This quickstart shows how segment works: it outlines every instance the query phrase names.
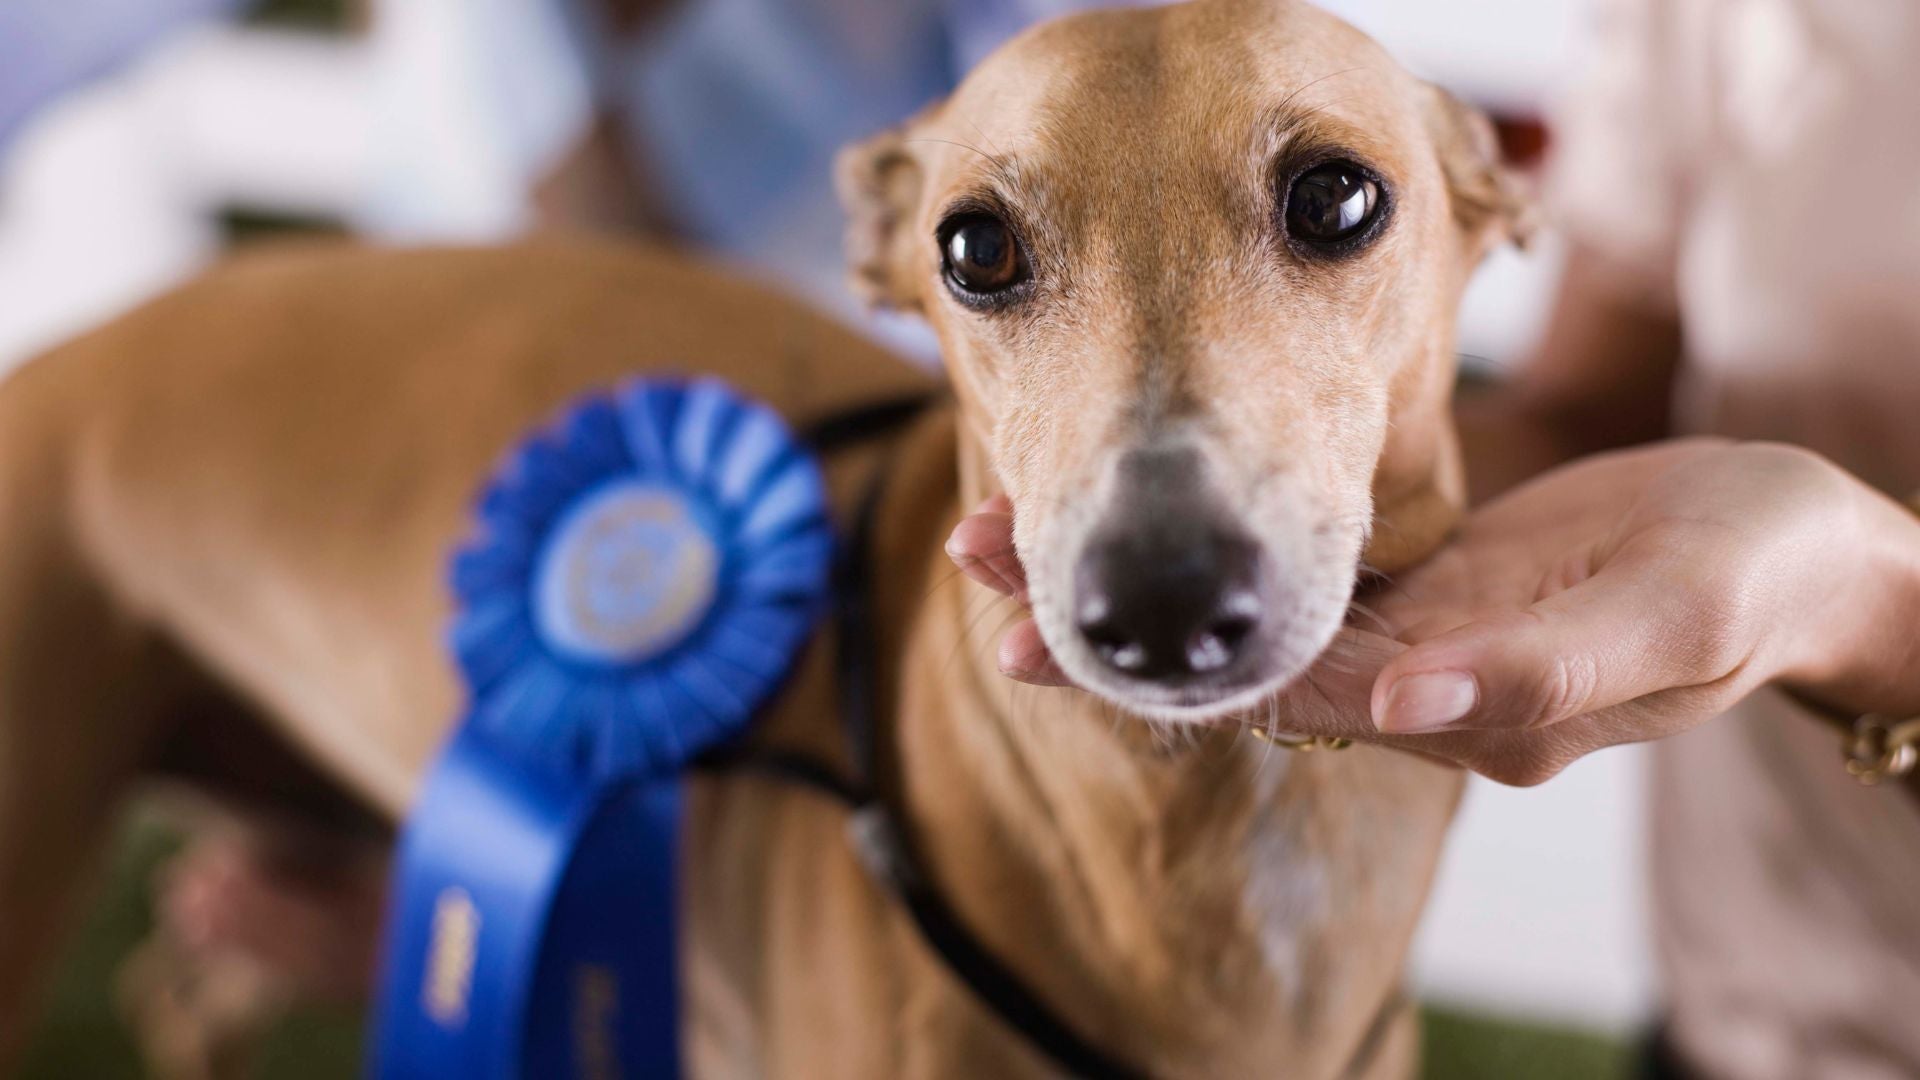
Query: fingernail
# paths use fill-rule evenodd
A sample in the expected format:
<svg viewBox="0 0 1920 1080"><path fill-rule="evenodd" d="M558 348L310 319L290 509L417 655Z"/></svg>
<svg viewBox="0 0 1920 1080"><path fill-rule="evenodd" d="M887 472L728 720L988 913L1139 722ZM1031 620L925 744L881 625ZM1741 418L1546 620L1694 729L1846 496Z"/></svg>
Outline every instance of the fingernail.
<svg viewBox="0 0 1920 1080"><path fill-rule="evenodd" d="M1477 685L1470 674L1458 671L1440 671L1406 676L1396 681L1389 691L1377 726L1382 732L1413 733L1430 731L1453 724L1467 716L1477 704Z"/></svg>

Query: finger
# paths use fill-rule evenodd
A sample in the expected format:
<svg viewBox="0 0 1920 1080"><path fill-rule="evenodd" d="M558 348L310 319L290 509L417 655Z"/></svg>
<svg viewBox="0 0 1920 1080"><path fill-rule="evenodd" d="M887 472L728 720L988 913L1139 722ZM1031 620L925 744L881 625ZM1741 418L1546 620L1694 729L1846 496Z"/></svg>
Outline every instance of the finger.
<svg viewBox="0 0 1920 1080"><path fill-rule="evenodd" d="M1378 739L1369 715L1369 697L1374 681L1387 662L1405 648L1393 639L1355 628L1343 628L1311 667L1265 703L1255 706L1236 716L1242 724L1275 735Z"/></svg>
<svg viewBox="0 0 1920 1080"><path fill-rule="evenodd" d="M1025 574L1014 547L1012 513L1005 496L995 496L958 523L947 541L946 550L949 556L967 577L995 591L1025 601L1027 588Z"/></svg>
<svg viewBox="0 0 1920 1080"><path fill-rule="evenodd" d="M1420 643L1388 665L1372 689L1372 716L1382 732L1412 733L1446 729L1479 730L1537 728L1665 690L1711 682L1738 669L1743 654L1737 620L1715 616L1712 590L1689 586L1668 568L1652 566L1646 558L1623 558L1587 580L1522 609L1484 617Z"/></svg>
<svg viewBox="0 0 1920 1080"><path fill-rule="evenodd" d="M1053 659L1034 621L1026 618L1013 626L1002 638L998 652L998 665L1003 674L1017 681L1043 686L1068 686L1073 685Z"/></svg>

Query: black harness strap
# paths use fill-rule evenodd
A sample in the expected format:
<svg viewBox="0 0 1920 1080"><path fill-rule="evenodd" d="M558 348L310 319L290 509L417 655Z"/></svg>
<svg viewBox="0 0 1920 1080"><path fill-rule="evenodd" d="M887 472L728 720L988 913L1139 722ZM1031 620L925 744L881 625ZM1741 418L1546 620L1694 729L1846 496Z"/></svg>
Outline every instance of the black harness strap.
<svg viewBox="0 0 1920 1080"><path fill-rule="evenodd" d="M840 718L854 772L850 779L805 754L749 747L727 748L703 758L702 768L756 772L807 787L850 807L849 838L859 859L877 884L901 903L930 948L979 1001L1070 1075L1099 1080L1146 1080L1145 1075L1116 1060L1080 1036L969 931L926 874L903 825L905 813L879 779L882 769L877 700L880 663L870 568L874 529L891 470L882 462L864 490L835 566L835 666ZM823 455L893 431L920 414L932 399L921 396L884 401L828 416L802 432L803 441Z"/></svg>
<svg viewBox="0 0 1920 1080"><path fill-rule="evenodd" d="M801 440L822 456L830 456L836 451L895 431L918 416L942 395L922 393L883 399L833 413L816 420L800 433Z"/></svg>
<svg viewBox="0 0 1920 1080"><path fill-rule="evenodd" d="M972 933L934 885L912 845L905 809L880 778L883 770L878 704L880 663L870 568L875 526L891 472L885 463L876 468L861 499L835 567L835 666L841 721L854 772L851 778L806 755L772 749L730 748L705 756L702 768L755 772L808 787L847 806L852 812L847 831L856 853L875 882L903 905L925 942L987 1008L1070 1075L1091 1080L1147 1080L1147 1074L1121 1062L1081 1036ZM891 432L920 414L933 398L919 396L888 400L831 415L803 431L803 440L822 455ZM1347 1072L1350 1076L1371 1059L1402 999L1396 994L1382 1006Z"/></svg>
<svg viewBox="0 0 1920 1080"><path fill-rule="evenodd" d="M969 931L932 882L911 843L905 809L880 778L882 768L877 705L879 663L870 567L874 527L885 492L888 470L881 466L862 498L840 562L835 594L840 606L836 618L841 716L856 771L856 785L867 794L848 825L855 849L871 875L902 903L929 946L982 1003L1072 1076L1108 1080L1146 1080L1143 1074L1120 1062L1080 1036Z"/></svg>

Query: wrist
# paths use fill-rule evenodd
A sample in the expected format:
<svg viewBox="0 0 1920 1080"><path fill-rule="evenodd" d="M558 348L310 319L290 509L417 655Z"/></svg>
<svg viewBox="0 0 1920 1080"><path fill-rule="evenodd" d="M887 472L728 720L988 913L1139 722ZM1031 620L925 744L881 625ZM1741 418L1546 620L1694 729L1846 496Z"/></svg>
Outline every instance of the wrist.
<svg viewBox="0 0 1920 1080"><path fill-rule="evenodd" d="M1801 662L1781 672L1778 681L1809 699L1846 714L1920 715L1920 517L1844 472L1850 503L1835 521L1837 580L1811 583L1820 590L1806 622Z"/></svg>

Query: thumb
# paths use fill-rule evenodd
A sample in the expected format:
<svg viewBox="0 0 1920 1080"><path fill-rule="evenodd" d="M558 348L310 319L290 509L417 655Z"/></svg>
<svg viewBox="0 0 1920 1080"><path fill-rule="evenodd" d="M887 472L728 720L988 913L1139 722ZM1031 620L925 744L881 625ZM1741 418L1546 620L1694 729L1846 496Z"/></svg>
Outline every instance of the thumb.
<svg viewBox="0 0 1920 1080"><path fill-rule="evenodd" d="M1484 730L1542 727L1668 689L1711 681L1736 668L1727 618L1714 618L1697 590L1679 586L1667 576L1630 565L1610 565L1595 576L1526 608L1484 617L1418 644L1389 663L1372 686L1371 709L1375 726L1383 732L1414 733L1445 729Z"/></svg>

